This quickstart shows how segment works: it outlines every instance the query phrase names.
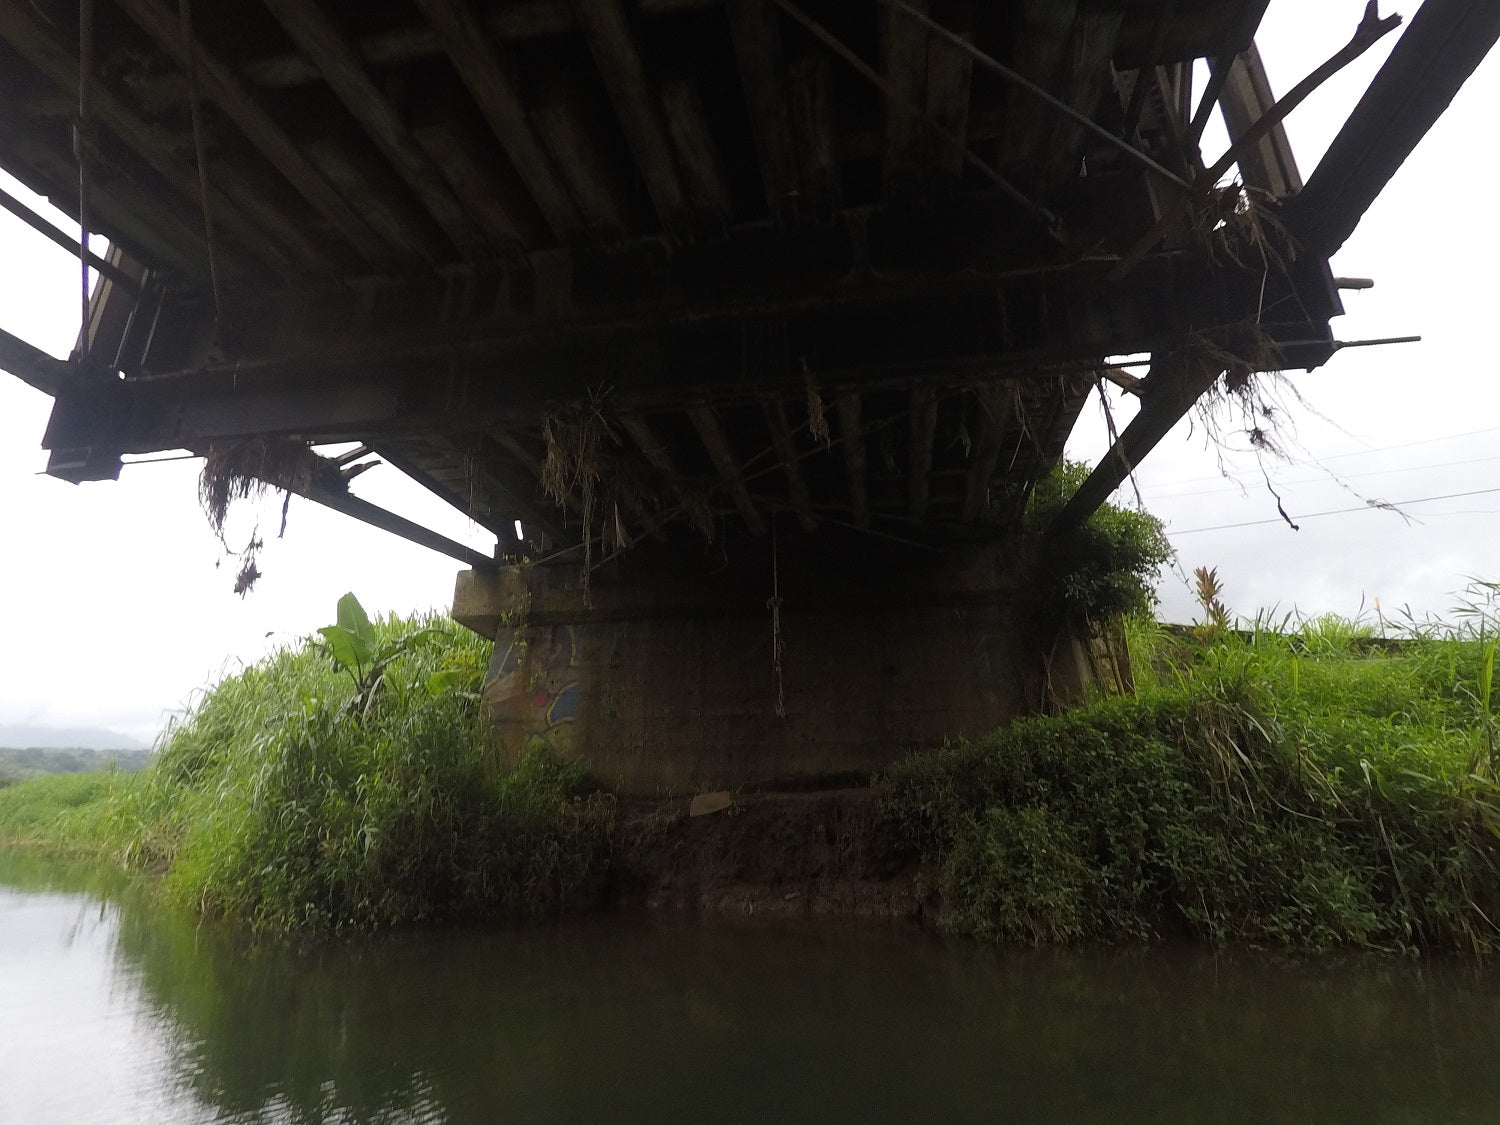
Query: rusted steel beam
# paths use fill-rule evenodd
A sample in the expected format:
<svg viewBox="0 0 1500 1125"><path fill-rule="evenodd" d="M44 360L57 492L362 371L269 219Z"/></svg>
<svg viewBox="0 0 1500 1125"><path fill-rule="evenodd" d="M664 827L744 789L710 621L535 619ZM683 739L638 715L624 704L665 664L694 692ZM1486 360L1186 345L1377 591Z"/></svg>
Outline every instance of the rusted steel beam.
<svg viewBox="0 0 1500 1125"><path fill-rule="evenodd" d="M1185 136L1194 147L1198 145L1216 107L1231 73L1236 56L1232 54L1214 57L1209 60L1210 74L1197 108L1192 117Z"/></svg>
<svg viewBox="0 0 1500 1125"><path fill-rule="evenodd" d="M439 169L420 147L366 72L356 50L323 14L318 3L308 0L263 0L271 12L297 45L315 64L335 94L361 126L459 250L468 253L483 244L482 236L446 183Z"/></svg>
<svg viewBox="0 0 1500 1125"><path fill-rule="evenodd" d="M268 202L221 168L213 169L210 196L213 212L241 249L290 281L310 272L327 272L333 269L329 259ZM90 86L91 111L95 121L112 131L121 142L196 207L201 199L197 173L177 157L168 139L133 113L111 90L96 80ZM76 91L79 79L79 60L33 20L26 5L0 4L0 33L30 64L64 89Z"/></svg>
<svg viewBox="0 0 1500 1125"><path fill-rule="evenodd" d="M913 525L920 526L926 521L929 502L933 450L938 414L938 401L936 389L930 385L914 388L910 394L907 479L908 491L908 518Z"/></svg>
<svg viewBox="0 0 1500 1125"><path fill-rule="evenodd" d="M114 176L108 184L91 183L90 215L95 231L128 251L134 259L156 269L169 269L183 280L196 282L206 277L201 224L190 226L178 209L163 207L160 198L135 180ZM34 129L0 113L0 147L12 162L8 170L30 189L50 199L53 205L75 221L79 220L77 191L67 190L77 178L77 166L71 148L45 143Z"/></svg>
<svg viewBox="0 0 1500 1125"><path fill-rule="evenodd" d="M723 484L728 491L737 509L751 531L759 536L766 533L766 525L745 484L736 458L732 451L715 412L710 407L696 407L689 410L688 414Z"/></svg>
<svg viewBox="0 0 1500 1125"><path fill-rule="evenodd" d="M1142 406L1136 416L1056 518L1052 530L1061 533L1076 527L1096 511L1144 458L1188 412L1199 397L1211 388L1224 369L1215 358L1198 353L1174 351L1153 357L1152 367L1141 389Z"/></svg>
<svg viewBox="0 0 1500 1125"><path fill-rule="evenodd" d="M0 206L14 215L36 231L76 257L81 249L78 240L65 233L0 187ZM140 291L136 279L90 250L86 256L90 267L119 284L134 295Z"/></svg>
<svg viewBox="0 0 1500 1125"><path fill-rule="evenodd" d="M482 24L474 16L465 0L416 0L476 103L557 238L567 241L580 231L583 224L568 193L532 128L520 96L508 78ZM571 22L572 12L563 5L564 13Z"/></svg>
<svg viewBox="0 0 1500 1125"><path fill-rule="evenodd" d="M685 200L673 154L620 0L574 0L573 9L617 115L650 198L665 229L673 231L685 211Z"/></svg>
<svg viewBox="0 0 1500 1125"><path fill-rule="evenodd" d="M296 494L419 545L446 555L477 569L493 569L497 564L493 556L482 553L390 511L353 495L315 483L303 486L294 481L272 481L274 487L286 489Z"/></svg>
<svg viewBox="0 0 1500 1125"><path fill-rule="evenodd" d="M1500 5L1491 0L1425 0L1302 190L1286 207L1286 221L1303 243L1329 256L1341 247L1381 191L1439 117L1500 36Z"/></svg>
<svg viewBox="0 0 1500 1125"><path fill-rule="evenodd" d="M962 512L962 522L972 523L980 519L989 509L991 489L1002 449L1004 432L1011 413L1010 404L990 385L976 395L980 418L977 436L974 441L966 483Z"/></svg>
<svg viewBox="0 0 1500 1125"><path fill-rule="evenodd" d="M871 512L867 479L867 456L862 421L862 400L858 394L844 394L835 401L840 423L840 436L851 499L852 517L855 526L860 529L869 528L871 520Z"/></svg>
<svg viewBox="0 0 1500 1125"><path fill-rule="evenodd" d="M1144 107L1149 84L1146 79L1155 69L1161 57L1168 25L1176 6L1176 0L1160 0L1145 64L1138 68L1128 104L1125 110L1121 134L1125 138L1131 138L1137 131Z"/></svg>
<svg viewBox="0 0 1500 1125"><path fill-rule="evenodd" d="M192 46L192 59L204 94L221 108L251 143L330 224L344 238L356 254L368 262L376 261L370 250L379 242L368 225L308 160L298 146L253 97L230 68L195 40ZM190 63L177 18L160 0L119 0L120 5L166 55L185 68Z"/></svg>
<svg viewBox="0 0 1500 1125"><path fill-rule="evenodd" d="M1199 187L1209 187L1247 152L1263 138L1271 134L1290 113L1326 81L1356 59L1401 23L1400 15L1378 18L1377 0L1370 0L1362 20L1349 42L1295 86L1283 97L1268 108L1233 141L1229 150L1199 178Z"/></svg>
<svg viewBox="0 0 1500 1125"><path fill-rule="evenodd" d="M9 372L39 391L55 397L65 387L76 379L78 374L74 366L66 361L57 359L7 331L0 329L0 369Z"/></svg>
<svg viewBox="0 0 1500 1125"><path fill-rule="evenodd" d="M526 481L517 481L498 465L498 453L489 439L482 435L465 435L456 438L424 433L415 445L403 439L382 442L370 449L454 508L496 535L504 544L515 540L513 524L517 520L534 524L550 535L555 535L557 529L532 504L522 498L521 491L533 491ZM440 481L431 463L434 454L423 455L425 447L435 447L437 458L457 463L471 483L456 487Z"/></svg>
<svg viewBox="0 0 1500 1125"><path fill-rule="evenodd" d="M801 459L796 448L783 404L779 399L765 402L763 409L777 458L785 474L790 498L800 526L804 532L813 532L817 526L810 491L800 463Z"/></svg>

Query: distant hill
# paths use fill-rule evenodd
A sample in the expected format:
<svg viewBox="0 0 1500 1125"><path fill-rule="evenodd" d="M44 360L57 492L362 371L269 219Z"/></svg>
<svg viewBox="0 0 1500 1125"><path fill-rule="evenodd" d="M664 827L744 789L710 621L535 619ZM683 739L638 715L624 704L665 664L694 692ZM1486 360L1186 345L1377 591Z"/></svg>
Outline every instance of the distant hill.
<svg viewBox="0 0 1500 1125"><path fill-rule="evenodd" d="M150 748L138 740L103 728L63 728L24 724L0 724L0 748L21 749L70 749L143 751Z"/></svg>
<svg viewBox="0 0 1500 1125"><path fill-rule="evenodd" d="M0 748L0 786L34 777L51 774L86 773L114 767L126 772L135 772L145 767L151 752L144 749L117 750L67 749L34 747L13 749Z"/></svg>

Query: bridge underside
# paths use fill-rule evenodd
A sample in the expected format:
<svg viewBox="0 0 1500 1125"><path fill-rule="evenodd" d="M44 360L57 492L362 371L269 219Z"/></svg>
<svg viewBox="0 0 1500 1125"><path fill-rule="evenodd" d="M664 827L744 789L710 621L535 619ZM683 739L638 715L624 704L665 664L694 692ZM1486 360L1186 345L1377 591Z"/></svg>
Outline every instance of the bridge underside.
<svg viewBox="0 0 1500 1125"><path fill-rule="evenodd" d="M666 785L795 773L796 746L828 742L839 701L886 718L854 741L890 747L975 731L1035 703L1060 633L1023 634L1026 553L1017 529L1032 488L1056 463L1085 399L1104 379L1130 387L1143 407L1064 517L1083 519L1206 390L1242 388L1258 371L1319 366L1336 350L1328 321L1342 310L1327 259L1500 32L1486 0L1428 0L1323 164L1303 186L1252 42L1265 0L908 0L490 0L38 1L0 4L0 165L112 242L75 357L63 363L0 333L0 364L55 397L49 472L74 482L117 476L123 455L187 448L224 482L259 478L453 555L476 569L459 591L464 616L526 641L527 670L496 665L505 700L524 700L563 649L593 669L585 707L554 725L515 711L514 732L591 719L594 745L608 743L614 689L666 699L685 659L706 687L676 743L657 728L632 728L640 746L701 744L711 715L721 736L778 723L776 764L657 772L636 763L619 774ZM364 501L349 481L375 459L400 468L495 536L493 556L474 551ZM767 671L730 707L740 657L770 669L775 639L782 715L762 707ZM904 641L933 656L919 679L889 683L887 654ZM1234 146L1221 162L1204 161L1198 139L1218 108ZM1393 27L1371 11L1340 59L1347 61ZM785 629L770 629L779 573L792 585ZM864 702L910 692L911 722ZM1123 356L1150 358L1144 379L1117 366ZM870 761L831 754L830 772ZM359 443L335 460L316 446ZM882 596L915 584L930 597Z"/></svg>

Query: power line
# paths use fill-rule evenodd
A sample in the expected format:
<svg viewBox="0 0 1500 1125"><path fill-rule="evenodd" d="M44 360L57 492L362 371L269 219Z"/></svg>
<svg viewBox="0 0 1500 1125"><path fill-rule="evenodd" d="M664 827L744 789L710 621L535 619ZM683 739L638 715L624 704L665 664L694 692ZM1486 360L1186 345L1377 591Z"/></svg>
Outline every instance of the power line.
<svg viewBox="0 0 1500 1125"><path fill-rule="evenodd" d="M1500 427L1491 427L1481 429L1364 450L1309 458L1316 463L1373 455L1392 451L1454 440L1467 437L1500 432ZM1192 478L1184 478L1174 481L1161 482L1160 486L1169 488L1181 485L1225 479L1223 474L1213 474Z"/></svg>
<svg viewBox="0 0 1500 1125"><path fill-rule="evenodd" d="M1452 467L1460 467L1500 460L1500 455L1461 460L1405 466L1397 468L1374 470L1340 474L1335 477L1312 476L1275 481L1279 485L1286 486L1327 483L1331 478L1336 484L1339 479L1359 479L1376 476L1393 475ZM1221 487L1180 492L1166 492L1150 489L1153 500L1165 500L1217 494L1245 490L1235 481L1226 481Z"/></svg>
<svg viewBox="0 0 1500 1125"><path fill-rule="evenodd" d="M1403 507L1449 499L1500 493L1499 487L1390 502L1371 503L1359 506L1300 515L1295 518L1301 520L1366 511L1395 510ZM1185 535L1213 531L1283 523L1279 517L1176 531L1170 535Z"/></svg>

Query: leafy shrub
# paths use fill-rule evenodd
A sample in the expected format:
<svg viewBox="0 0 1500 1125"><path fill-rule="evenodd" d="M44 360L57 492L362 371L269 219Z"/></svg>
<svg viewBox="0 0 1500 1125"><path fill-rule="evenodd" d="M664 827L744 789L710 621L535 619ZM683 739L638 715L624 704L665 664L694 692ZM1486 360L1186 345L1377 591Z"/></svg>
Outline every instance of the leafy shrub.
<svg viewBox="0 0 1500 1125"><path fill-rule="evenodd" d="M478 689L489 658L489 642L432 617L368 622L352 596L340 604L340 624L220 682L169 734L149 769L129 784L116 786L94 810L95 843L129 865L162 871L168 895L204 913L271 930L325 930L553 909L588 895L603 866L612 806L590 790L582 771L537 745L509 773L501 770L478 710ZM65 845L81 844L77 833L63 835L43 818L42 833Z"/></svg>
<svg viewBox="0 0 1500 1125"><path fill-rule="evenodd" d="M1039 593L1047 611L1058 612L1079 626L1104 621L1121 615L1150 614L1157 604L1154 583L1160 569L1173 555L1160 520L1144 512L1105 503L1077 528L1047 541ZM1065 460L1054 472L1037 484L1027 509L1026 524L1032 531L1045 531L1090 473L1089 465Z"/></svg>
<svg viewBox="0 0 1500 1125"><path fill-rule="evenodd" d="M1314 948L1339 946L1491 951L1500 939L1500 790L1489 763L1480 691L1486 648L1476 640L1421 638L1400 653L1370 655L1352 647L1307 649L1302 637L1228 635L1213 647L1180 646L1163 675L1138 677L1137 696L1097 700L1062 716L1026 719L977 741L910 758L889 773L888 809L925 863L948 926L979 936L1025 942L1142 940L1182 935L1208 941Z"/></svg>

